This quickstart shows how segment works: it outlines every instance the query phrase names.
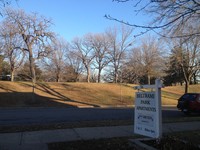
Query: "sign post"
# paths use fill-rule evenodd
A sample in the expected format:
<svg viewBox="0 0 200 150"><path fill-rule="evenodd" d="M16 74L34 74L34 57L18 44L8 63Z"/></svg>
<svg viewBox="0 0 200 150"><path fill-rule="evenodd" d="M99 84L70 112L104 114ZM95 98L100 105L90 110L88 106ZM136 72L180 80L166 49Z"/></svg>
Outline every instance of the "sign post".
<svg viewBox="0 0 200 150"><path fill-rule="evenodd" d="M156 78L155 85L144 85L133 87L138 90L145 89L154 89L154 91L150 92L136 92L135 107L135 113L134 124L135 122L134 128L134 132L138 134L154 138L161 138L162 136L162 119L161 100L161 89L163 86L160 80Z"/></svg>

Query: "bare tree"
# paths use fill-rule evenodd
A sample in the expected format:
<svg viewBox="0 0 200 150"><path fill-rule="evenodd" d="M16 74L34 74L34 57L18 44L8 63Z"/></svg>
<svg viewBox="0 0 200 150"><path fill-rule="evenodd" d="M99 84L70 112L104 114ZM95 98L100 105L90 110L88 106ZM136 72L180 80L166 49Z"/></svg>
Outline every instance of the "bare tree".
<svg viewBox="0 0 200 150"><path fill-rule="evenodd" d="M133 29L128 27L122 26L120 30L116 28L109 29L106 33L109 44L109 55L111 62L113 70L113 82L117 83L119 79L118 80L119 75L119 71L125 57L125 54L128 49L132 44L133 40L131 34L132 36L132 33Z"/></svg>
<svg viewBox="0 0 200 150"><path fill-rule="evenodd" d="M32 15L27 14L22 10L17 10L7 9L5 15L6 13L6 18L5 20L14 26L17 26L14 28L18 29L18 33L20 37L23 42L22 46L16 48L20 49L28 54L29 64L32 82L33 84L32 99L31 103L35 103L36 102L35 95L35 89L36 77L35 68L36 60L37 60L48 55L51 49L49 48L49 44L51 40L54 36L54 33L50 32L49 28L51 24L50 20L47 19L43 17L40 17L36 14L30 14Z"/></svg>
<svg viewBox="0 0 200 150"><path fill-rule="evenodd" d="M94 51L95 58L95 62L93 63L95 67L98 71L98 75L97 80L99 84L101 81L101 73L103 69L107 66L110 61L108 50L109 44L107 40L105 35L103 34L94 34L96 35L91 35L90 39L92 47L93 47Z"/></svg>
<svg viewBox="0 0 200 150"><path fill-rule="evenodd" d="M3 9L7 6L11 4L12 0L0 0L0 15L3 16ZM15 0L17 2L20 0Z"/></svg>
<svg viewBox="0 0 200 150"><path fill-rule="evenodd" d="M91 35L87 35L82 38L75 38L72 42L72 47L74 56L75 55L79 58L80 58L86 70L87 74L87 81L88 83L90 82L91 70L90 72L91 67L90 69L93 60L95 56L93 52L93 48L89 40L90 40L89 36Z"/></svg>
<svg viewBox="0 0 200 150"><path fill-rule="evenodd" d="M135 47L128 53L127 60L122 70L122 76L123 82L135 83L139 83L146 84L146 83L150 84L152 78L157 78L155 77L161 78L163 75L163 71L164 65L165 65L163 56L164 52L164 50L162 46L162 42L160 41L155 40L155 38L151 36L147 36L141 39L140 38L141 43L139 46Z"/></svg>
<svg viewBox="0 0 200 150"><path fill-rule="evenodd" d="M8 22L4 21L1 26L0 33L2 47L1 47L3 50L5 58L7 58L9 60L11 75L11 81L14 81L14 77L16 69L18 69L21 65L23 62L25 55L25 53L21 50L17 48L21 46L21 42L19 36L17 32L17 29L13 25Z"/></svg>
<svg viewBox="0 0 200 150"><path fill-rule="evenodd" d="M200 2L197 0L148 0L150 1L142 0L134 0L136 1L128 0L115 0L113 1L120 2L129 2L133 4L134 8L133 8L137 14L141 12L145 12L151 14L152 18L151 22L149 22L149 24L140 25L135 23L131 23L127 20L120 20L117 18L107 15L105 16L109 19L121 22L130 26L137 27L145 29L142 33L142 34L152 30L156 32L157 32L156 29L164 29L168 31L162 36L166 36L166 34L177 32L175 31L179 30L183 30L186 28L186 24L192 24L190 25L200 24ZM181 37L184 36L198 35L199 37L200 33L197 29L192 32L193 33L188 33L187 31L180 35L175 34L177 35L175 37ZM171 34L170 37L174 37L175 36Z"/></svg>
<svg viewBox="0 0 200 150"><path fill-rule="evenodd" d="M4 74L3 73L3 64L4 58L1 54L0 57L0 75Z"/></svg>
<svg viewBox="0 0 200 150"><path fill-rule="evenodd" d="M128 56L127 57L127 61L123 67L122 70L122 82L131 83L139 84L140 83L140 79L145 75L144 67L142 61L143 63L143 59L141 51L139 47L138 48L134 48L130 51Z"/></svg>
<svg viewBox="0 0 200 150"><path fill-rule="evenodd" d="M48 58L43 59L43 64L46 70L51 73L51 76L55 76L56 82L60 82L62 79L64 72L65 65L65 61L66 59L65 54L68 50L68 45L64 40L64 39L59 38L52 42L51 47L51 51L53 51L49 54Z"/></svg>
<svg viewBox="0 0 200 150"><path fill-rule="evenodd" d="M148 36L143 39L142 40L141 46L139 48L141 51L142 59L142 63L144 67L145 73L147 77L148 84L152 83L151 82L151 77L161 77L162 67L164 65L162 55L163 54L162 43L161 41L156 41L154 37L150 36Z"/></svg>
<svg viewBox="0 0 200 150"><path fill-rule="evenodd" d="M71 81L75 81L75 82L79 80L79 78L82 73L84 69L82 62L82 60L79 56L78 58L75 52L74 54L74 52L69 50L68 52L67 50L66 56L67 62L66 60L67 74L67 80Z"/></svg>
<svg viewBox="0 0 200 150"><path fill-rule="evenodd" d="M23 46L19 47L18 48L28 53L28 56L30 64L30 70L33 84L34 83L36 82L35 70L34 68L35 62L35 60L48 55L50 51L49 44L49 43L54 36L54 34L48 30L51 24L51 21L43 17L40 17L36 14L30 14L32 15L27 14L22 10L17 10L7 9L6 12L6 20L14 25L15 25L18 30L18 33L23 41Z"/></svg>
<svg viewBox="0 0 200 150"><path fill-rule="evenodd" d="M188 39L186 41L183 39L179 39L177 40L173 50L175 52L174 54L183 72L185 84L185 93L189 92L188 91L189 85L194 74L199 70L200 70L200 45L199 38L197 37L193 38ZM185 42L182 41L184 40Z"/></svg>
<svg viewBox="0 0 200 150"><path fill-rule="evenodd" d="M13 0L0 0L1 6L4 7L7 5L10 5L12 1ZM16 2L20 0L15 0Z"/></svg>

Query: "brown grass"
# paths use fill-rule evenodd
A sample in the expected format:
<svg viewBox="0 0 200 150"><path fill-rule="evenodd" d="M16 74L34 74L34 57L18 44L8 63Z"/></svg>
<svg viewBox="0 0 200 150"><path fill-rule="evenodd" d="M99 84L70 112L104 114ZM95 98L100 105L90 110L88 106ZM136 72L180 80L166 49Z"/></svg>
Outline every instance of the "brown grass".
<svg viewBox="0 0 200 150"><path fill-rule="evenodd" d="M90 106L95 107L104 106L133 105L134 103L135 90L131 87L136 86L134 85L114 84L106 83L65 83L67 82L59 83L37 83L35 90L34 100L33 102L32 85L30 82L12 82L0 81L0 107L35 107L33 106L40 107L88 107ZM170 87L166 87L162 89L162 105L176 105L178 97L180 97L183 93L185 87L177 86ZM197 93L200 85L194 85L189 89Z"/></svg>
<svg viewBox="0 0 200 150"><path fill-rule="evenodd" d="M15 83L2 81L0 83L0 107L27 106L51 106L78 107L76 106L83 107L96 106L96 107L104 105L106 106L115 105L133 105L133 91L130 87L122 85L117 84L113 84L81 83L37 83L35 90L35 97L36 101L33 103L31 103L32 99L32 84L28 82L13 82Z"/></svg>

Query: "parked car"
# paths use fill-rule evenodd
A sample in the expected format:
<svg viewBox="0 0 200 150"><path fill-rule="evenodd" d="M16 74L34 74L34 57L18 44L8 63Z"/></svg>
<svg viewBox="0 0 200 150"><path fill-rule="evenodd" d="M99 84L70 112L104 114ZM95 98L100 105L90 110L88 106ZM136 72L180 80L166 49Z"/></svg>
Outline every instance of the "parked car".
<svg viewBox="0 0 200 150"><path fill-rule="evenodd" d="M192 112L196 112L200 113L200 93L187 93L183 95L178 99L178 101L177 108L186 114L188 114Z"/></svg>
<svg viewBox="0 0 200 150"><path fill-rule="evenodd" d="M11 81L11 75L1 75L0 78L0 80L9 81Z"/></svg>

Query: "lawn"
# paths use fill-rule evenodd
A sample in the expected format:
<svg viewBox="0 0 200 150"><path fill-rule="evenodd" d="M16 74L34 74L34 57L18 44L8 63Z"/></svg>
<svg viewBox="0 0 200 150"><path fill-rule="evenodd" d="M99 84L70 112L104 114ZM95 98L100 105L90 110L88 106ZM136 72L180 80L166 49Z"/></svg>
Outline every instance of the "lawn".
<svg viewBox="0 0 200 150"><path fill-rule="evenodd" d="M44 83L46 82L37 83L35 89L35 93L33 96L32 89L32 83L28 82L18 82L0 81L0 107L90 107L113 106L120 106L124 105L126 106L130 106L134 104L135 94L136 90L132 88L136 85L124 84L100 83L69 83L65 82L59 83ZM184 86L172 86L170 87L166 87L162 89L162 105L177 105L177 100L184 92ZM200 85L194 85L190 87L190 91L198 92Z"/></svg>

